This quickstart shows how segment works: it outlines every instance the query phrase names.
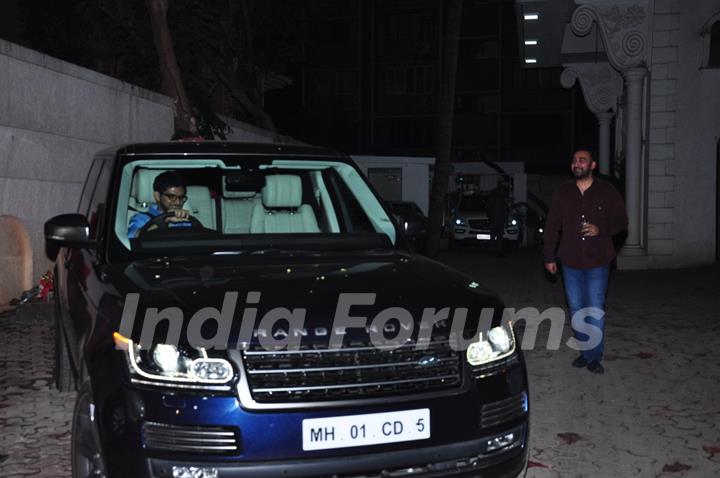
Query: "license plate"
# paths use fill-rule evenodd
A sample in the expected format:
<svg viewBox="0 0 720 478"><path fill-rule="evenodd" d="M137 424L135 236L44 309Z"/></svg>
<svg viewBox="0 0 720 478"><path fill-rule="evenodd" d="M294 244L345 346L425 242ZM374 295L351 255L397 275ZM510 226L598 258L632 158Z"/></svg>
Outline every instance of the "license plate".
<svg viewBox="0 0 720 478"><path fill-rule="evenodd" d="M489 234L477 234L476 237L476 239L481 240L489 240L491 239L491 235Z"/></svg>
<svg viewBox="0 0 720 478"><path fill-rule="evenodd" d="M426 439L430 438L430 413L428 408L393 412L356 415L309 419L304 419L302 423L303 435L303 450L307 451L401 442Z"/></svg>

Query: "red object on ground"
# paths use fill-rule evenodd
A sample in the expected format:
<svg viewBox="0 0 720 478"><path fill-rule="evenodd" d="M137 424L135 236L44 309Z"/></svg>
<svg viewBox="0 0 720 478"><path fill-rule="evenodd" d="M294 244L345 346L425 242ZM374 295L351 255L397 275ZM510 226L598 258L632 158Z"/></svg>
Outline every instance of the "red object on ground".
<svg viewBox="0 0 720 478"><path fill-rule="evenodd" d="M704 451L712 455L720 455L720 446L718 445L706 445L702 447Z"/></svg>
<svg viewBox="0 0 720 478"><path fill-rule="evenodd" d="M39 284L39 291L38 295L39 299L44 301L48 301L50 293L54 292L54 284L53 275L52 271L47 271L41 278Z"/></svg>

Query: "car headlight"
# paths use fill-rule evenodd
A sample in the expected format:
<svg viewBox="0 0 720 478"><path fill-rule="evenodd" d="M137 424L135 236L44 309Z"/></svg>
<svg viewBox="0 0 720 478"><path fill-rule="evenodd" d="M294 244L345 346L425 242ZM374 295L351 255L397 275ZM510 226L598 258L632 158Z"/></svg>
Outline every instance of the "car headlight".
<svg viewBox="0 0 720 478"><path fill-rule="evenodd" d="M515 226L517 226L518 222L516 218L512 218L510 222L510 225Z"/></svg>
<svg viewBox="0 0 720 478"><path fill-rule="evenodd" d="M159 343L147 348L115 332L114 337L117 348L124 352L131 377L137 379L167 386L178 385L202 386L215 385L225 385L233 379L234 372L231 364L226 359L209 357L205 349L194 349L190 347L178 347L174 345Z"/></svg>
<svg viewBox="0 0 720 478"><path fill-rule="evenodd" d="M464 226L465 224L465 220L462 218L458 218L455 220L455 224L460 226Z"/></svg>
<svg viewBox="0 0 720 478"><path fill-rule="evenodd" d="M505 324L493 328L485 334L480 333L479 340L469 345L466 352L466 359L470 365L476 366L488 363L511 355L516 349L515 339L511 324Z"/></svg>

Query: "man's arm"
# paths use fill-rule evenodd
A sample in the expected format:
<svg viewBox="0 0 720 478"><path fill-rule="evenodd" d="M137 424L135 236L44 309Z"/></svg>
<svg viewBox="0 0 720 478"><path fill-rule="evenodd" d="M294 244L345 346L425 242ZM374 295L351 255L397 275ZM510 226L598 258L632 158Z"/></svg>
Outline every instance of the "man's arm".
<svg viewBox="0 0 720 478"><path fill-rule="evenodd" d="M139 232L145 224L151 220L150 215L143 212L139 212L132 217L129 224L128 229L128 238L133 238L137 237Z"/></svg>
<svg viewBox="0 0 720 478"><path fill-rule="evenodd" d="M607 231L601 231L601 234L613 236L627 229L628 225L628 219L623 199L619 192L613 187L610 189L609 206L610 207L609 214L609 226Z"/></svg>
<svg viewBox="0 0 720 478"><path fill-rule="evenodd" d="M544 228L544 241L543 250L544 262L547 264L556 262L555 252L560 235L562 222L561 217L561 203L558 191L556 191L553 196Z"/></svg>

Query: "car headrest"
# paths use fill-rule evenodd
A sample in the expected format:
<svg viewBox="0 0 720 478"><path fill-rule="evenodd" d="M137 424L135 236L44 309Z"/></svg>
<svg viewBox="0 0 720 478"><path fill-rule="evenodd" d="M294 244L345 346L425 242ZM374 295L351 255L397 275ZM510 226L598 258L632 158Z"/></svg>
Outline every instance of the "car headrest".
<svg viewBox="0 0 720 478"><path fill-rule="evenodd" d="M156 177L166 171L162 170L140 169L135 173L135 177L132 184L131 196L134 197L139 204L147 203L148 204L156 202L153 195L153 183Z"/></svg>
<svg viewBox="0 0 720 478"><path fill-rule="evenodd" d="M302 202L302 185L300 177L296 175L284 175L270 175L265 178L266 183L262 190L262 201L264 206L270 208L295 208L300 206Z"/></svg>
<svg viewBox="0 0 720 478"><path fill-rule="evenodd" d="M257 193L254 191L229 191L225 182L226 181L222 181L223 195L224 198L239 198L246 199L254 197Z"/></svg>

